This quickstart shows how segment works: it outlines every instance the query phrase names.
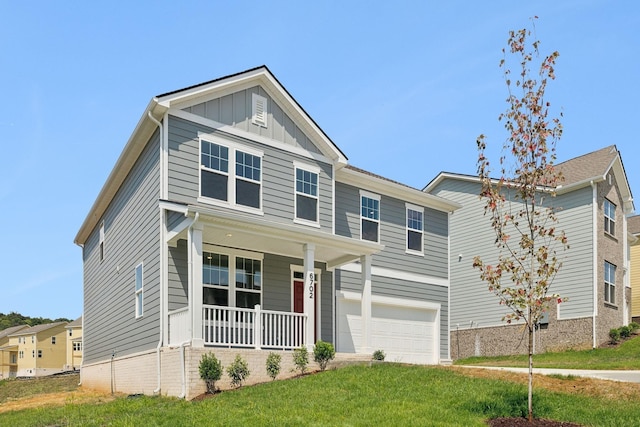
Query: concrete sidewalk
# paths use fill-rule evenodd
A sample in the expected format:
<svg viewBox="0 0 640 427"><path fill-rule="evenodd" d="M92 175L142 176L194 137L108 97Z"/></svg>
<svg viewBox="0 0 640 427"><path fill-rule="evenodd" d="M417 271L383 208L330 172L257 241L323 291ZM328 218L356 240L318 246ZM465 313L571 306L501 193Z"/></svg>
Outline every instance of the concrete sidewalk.
<svg viewBox="0 0 640 427"><path fill-rule="evenodd" d="M586 377L598 379L626 382L640 383L640 370L591 370L569 369L534 368L534 374L553 375L571 375L581 377ZM465 368L471 368L497 370L508 371L528 374L528 368L495 367L458 365Z"/></svg>

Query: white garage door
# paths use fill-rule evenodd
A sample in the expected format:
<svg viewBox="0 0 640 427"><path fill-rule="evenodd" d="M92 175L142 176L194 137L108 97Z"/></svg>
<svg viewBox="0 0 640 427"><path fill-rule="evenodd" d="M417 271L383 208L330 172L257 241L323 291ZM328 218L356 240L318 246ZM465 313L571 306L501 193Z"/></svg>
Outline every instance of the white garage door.
<svg viewBox="0 0 640 427"><path fill-rule="evenodd" d="M408 363L433 364L438 362L437 310L401 305L401 300L394 300L393 304L385 303L374 300L372 304L371 335L371 351L381 349L385 352L387 361L391 361ZM358 353L361 347L362 337L361 303L352 299L339 298L337 304L338 326L338 334L337 351L346 352Z"/></svg>

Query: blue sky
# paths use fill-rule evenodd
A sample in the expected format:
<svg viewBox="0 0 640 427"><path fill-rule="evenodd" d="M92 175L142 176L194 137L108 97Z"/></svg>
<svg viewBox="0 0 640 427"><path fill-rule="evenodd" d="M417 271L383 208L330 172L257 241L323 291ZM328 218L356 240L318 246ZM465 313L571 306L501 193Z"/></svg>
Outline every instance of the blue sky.
<svg viewBox="0 0 640 427"><path fill-rule="evenodd" d="M483 132L495 156L507 135L496 117L507 108L505 83L498 65L509 30L530 26L529 18L537 14L536 32L543 52L560 51L556 80L549 85L546 96L563 115L564 135L558 146L558 160L565 160L615 143L621 152L632 192L640 194L639 148L637 127L640 122L640 2L599 0L561 1L391 1L251 1L57 2L0 0L0 62L2 92L5 101L0 107L0 222L5 242L0 251L0 312L16 311L31 316L76 318L82 311L82 254L72 241L148 102L153 96L265 64L349 158L351 164L421 189L441 171L475 174L476 137Z"/></svg>

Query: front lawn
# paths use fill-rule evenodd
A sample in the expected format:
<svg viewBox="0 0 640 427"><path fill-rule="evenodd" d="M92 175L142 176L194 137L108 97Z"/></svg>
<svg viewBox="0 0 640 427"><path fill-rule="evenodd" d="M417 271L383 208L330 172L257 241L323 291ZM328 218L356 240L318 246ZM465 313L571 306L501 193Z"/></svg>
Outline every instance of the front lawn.
<svg viewBox="0 0 640 427"><path fill-rule="evenodd" d="M382 425L471 426L486 426L486 419L502 416L518 416L526 413L526 386L506 381L468 377L457 371L440 367L406 366L388 363L370 366L353 366L290 380L272 382L217 394L210 398L195 402L188 402L171 398L149 397L122 397L108 403L96 404L80 404L69 401L63 406L8 412L0 415L0 425L25 426L59 425L66 426L125 426L276 425L290 426L307 425L340 425L359 426ZM538 417L574 422L589 426L636 426L640 417L640 407L635 401L640 395L640 388L634 397L610 399L575 393L557 393L535 389L534 411Z"/></svg>

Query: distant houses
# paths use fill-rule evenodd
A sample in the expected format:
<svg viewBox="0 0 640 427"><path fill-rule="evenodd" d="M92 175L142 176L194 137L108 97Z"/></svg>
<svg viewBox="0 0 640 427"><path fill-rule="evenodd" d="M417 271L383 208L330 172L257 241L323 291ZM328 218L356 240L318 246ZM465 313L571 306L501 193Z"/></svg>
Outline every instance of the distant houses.
<svg viewBox="0 0 640 427"><path fill-rule="evenodd" d="M82 360L82 316L71 323L57 322L33 326L23 325L11 327L0 331L0 379L20 377L33 377L44 376L71 370L79 370Z"/></svg>

